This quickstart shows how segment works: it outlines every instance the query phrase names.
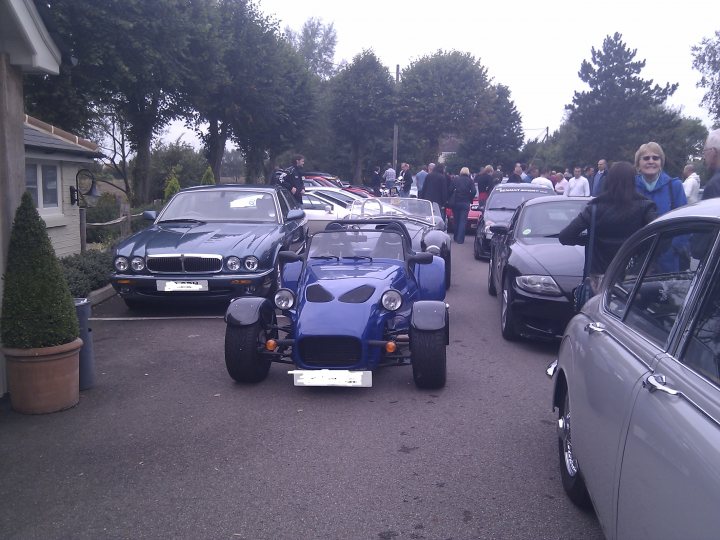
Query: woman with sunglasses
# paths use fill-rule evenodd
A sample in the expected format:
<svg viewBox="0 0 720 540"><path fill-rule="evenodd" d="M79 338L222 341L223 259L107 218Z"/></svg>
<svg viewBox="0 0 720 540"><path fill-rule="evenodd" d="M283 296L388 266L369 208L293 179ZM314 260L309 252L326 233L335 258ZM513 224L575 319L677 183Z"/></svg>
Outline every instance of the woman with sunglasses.
<svg viewBox="0 0 720 540"><path fill-rule="evenodd" d="M665 160L665 155L660 145L655 142L649 142L640 146L635 155L635 166L638 173L635 180L636 188L640 194L655 202L658 215L662 215L670 210L687 204L687 199L680 179L671 177L663 171Z"/></svg>

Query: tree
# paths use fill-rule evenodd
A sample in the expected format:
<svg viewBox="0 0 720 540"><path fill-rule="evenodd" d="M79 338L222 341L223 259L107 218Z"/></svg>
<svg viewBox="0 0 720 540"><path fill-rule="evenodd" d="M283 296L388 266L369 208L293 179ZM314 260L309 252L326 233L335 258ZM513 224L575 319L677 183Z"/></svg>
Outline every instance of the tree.
<svg viewBox="0 0 720 540"><path fill-rule="evenodd" d="M421 58L402 71L398 100L400 128L410 129L427 141L431 159L435 159L439 154L439 142L442 136L449 135L463 136L466 132L470 121L488 113L492 95L486 69L470 54L457 51L447 52L439 51L432 55Z"/></svg>
<svg viewBox="0 0 720 540"><path fill-rule="evenodd" d="M331 81L331 116L333 120L331 127L333 132L339 140L350 143L350 157L353 172L352 179L359 183L362 177L363 163L374 140L384 135L387 139L392 131L392 115L387 112L392 111L394 99L394 83L388 70L372 51L365 51L355 57L352 62L340 71Z"/></svg>
<svg viewBox="0 0 720 540"><path fill-rule="evenodd" d="M645 61L635 60L636 50L630 50L622 40L620 33L605 37L601 50L591 49L591 61L583 60L578 76L591 88L587 91L575 92L572 103L565 107L570 112L567 121L577 127L577 137L564 150L577 161L591 163L600 156L610 160L628 159L642 143L656 139L655 134L670 124L679 122L679 115L665 108L665 101L677 90L678 84L668 84L662 87L638 76L645 65Z"/></svg>
<svg viewBox="0 0 720 540"><path fill-rule="evenodd" d="M328 79L337 72L334 60L337 37L333 22L325 26L320 18L310 18L303 25L299 33L294 32L290 27L286 27L285 34L288 40L303 58L308 70L322 79Z"/></svg>
<svg viewBox="0 0 720 540"><path fill-rule="evenodd" d="M181 190L180 185L177 177L175 168L173 168L170 173L165 182L164 191L163 193L164 197L164 201L167 202L176 194Z"/></svg>
<svg viewBox="0 0 720 540"><path fill-rule="evenodd" d="M200 184L203 185L214 185L216 184L212 169L209 165L202 177Z"/></svg>
<svg viewBox="0 0 720 540"><path fill-rule="evenodd" d="M172 170L177 178L180 187L184 188L197 185L201 182L204 173L208 167L208 163L202 152L197 150L187 143L178 140L172 143L166 143L158 142L154 144L151 153L151 164L149 179L151 199L162 198L165 183Z"/></svg>
<svg viewBox="0 0 720 540"><path fill-rule="evenodd" d="M705 38L697 45L692 47L693 61L693 67L701 73L701 79L696 85L707 90L700 103L708 110L716 125L720 125L720 31L715 31L715 38Z"/></svg>

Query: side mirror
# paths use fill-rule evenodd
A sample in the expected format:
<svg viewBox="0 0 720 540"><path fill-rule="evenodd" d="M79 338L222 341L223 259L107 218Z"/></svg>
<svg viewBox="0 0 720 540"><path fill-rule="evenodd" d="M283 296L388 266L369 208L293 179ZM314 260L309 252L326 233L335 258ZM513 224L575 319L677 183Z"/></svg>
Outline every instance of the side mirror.
<svg viewBox="0 0 720 540"><path fill-rule="evenodd" d="M157 211L151 210L145 210L142 215L143 219L150 221L154 221L157 217Z"/></svg>
<svg viewBox="0 0 720 540"><path fill-rule="evenodd" d="M303 209L300 208L290 209L287 215L287 219L290 220L296 220L301 219L305 217L305 213Z"/></svg>
<svg viewBox="0 0 720 540"><path fill-rule="evenodd" d="M493 234L502 235L506 235L508 232L508 227L504 225L492 225L491 227L490 225L490 230Z"/></svg>
<svg viewBox="0 0 720 540"><path fill-rule="evenodd" d="M278 254L278 260L283 263L293 262L302 260L303 258L301 255L293 251L280 251Z"/></svg>
<svg viewBox="0 0 720 540"><path fill-rule="evenodd" d="M327 214L332 214L332 206L328 204L329 205L325 205L324 209Z"/></svg>
<svg viewBox="0 0 720 540"><path fill-rule="evenodd" d="M431 264L433 260L433 254L426 252L417 253L413 254L408 257L408 263L427 264Z"/></svg>

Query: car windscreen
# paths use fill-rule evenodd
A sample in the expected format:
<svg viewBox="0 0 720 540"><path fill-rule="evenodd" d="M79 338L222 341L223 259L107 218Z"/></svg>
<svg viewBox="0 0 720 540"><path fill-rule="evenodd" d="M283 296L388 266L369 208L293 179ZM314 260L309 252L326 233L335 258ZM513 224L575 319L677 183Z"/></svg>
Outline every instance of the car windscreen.
<svg viewBox="0 0 720 540"><path fill-rule="evenodd" d="M515 229L517 239L534 238L557 238L559 233L577 216L587 204L587 200L578 200L569 199L528 205L523 208L518 219L518 224Z"/></svg>
<svg viewBox="0 0 720 540"><path fill-rule="evenodd" d="M396 231L374 230L354 230L334 230L317 232L311 239L308 251L308 259L355 259L359 260L381 258L400 260L405 259L402 235Z"/></svg>
<svg viewBox="0 0 720 540"><path fill-rule="evenodd" d="M206 191L192 191L178 193L168 204L160 216L159 223L171 221L221 221L278 222L278 217L275 202L272 194L267 192L222 190L210 190Z"/></svg>
<svg viewBox="0 0 720 540"><path fill-rule="evenodd" d="M528 200L538 197L554 194L550 192L534 191L524 191L518 190L516 191L498 191L491 193L486 205L486 210L497 210L514 211L519 205Z"/></svg>
<svg viewBox="0 0 720 540"><path fill-rule="evenodd" d="M425 221L431 224L434 223L434 219L433 204L428 200L412 198L388 197L381 197L377 198L373 197L359 201L354 201L350 210L350 216L354 219L360 219L379 216L407 217L411 217Z"/></svg>

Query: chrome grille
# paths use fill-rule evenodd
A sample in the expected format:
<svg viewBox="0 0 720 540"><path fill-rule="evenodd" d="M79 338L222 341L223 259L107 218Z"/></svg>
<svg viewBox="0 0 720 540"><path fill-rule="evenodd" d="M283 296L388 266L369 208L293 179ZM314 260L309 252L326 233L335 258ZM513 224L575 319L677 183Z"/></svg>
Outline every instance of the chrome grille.
<svg viewBox="0 0 720 540"><path fill-rule="evenodd" d="M215 273L222 270L223 261L221 255L160 255L156 256L149 256L147 260L147 267L150 272L159 273Z"/></svg>
<svg viewBox="0 0 720 540"><path fill-rule="evenodd" d="M301 360L305 365L321 367L332 366L352 366L357 364L361 359L361 344L359 340L351 337L337 336L320 336L316 337L305 337L300 340L299 345L299 352Z"/></svg>

